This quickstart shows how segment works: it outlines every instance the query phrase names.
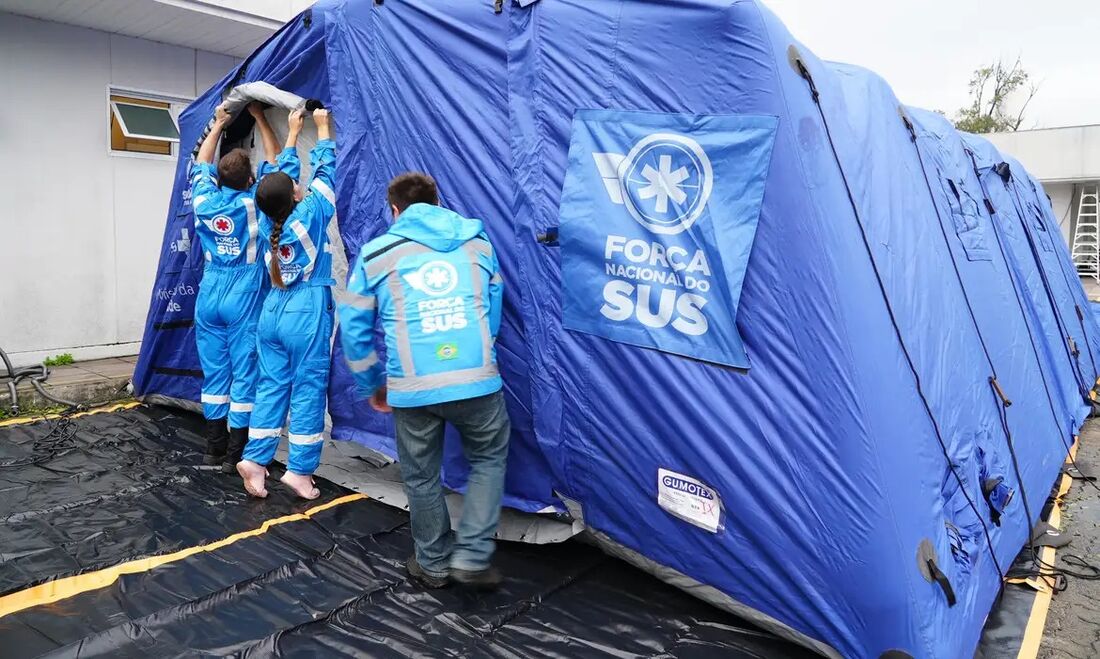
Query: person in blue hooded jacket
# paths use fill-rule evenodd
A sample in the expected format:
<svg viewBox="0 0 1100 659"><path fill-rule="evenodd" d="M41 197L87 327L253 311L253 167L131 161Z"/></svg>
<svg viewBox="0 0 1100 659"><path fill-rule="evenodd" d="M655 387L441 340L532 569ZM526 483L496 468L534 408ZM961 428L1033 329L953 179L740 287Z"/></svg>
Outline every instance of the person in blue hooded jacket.
<svg viewBox="0 0 1100 659"><path fill-rule="evenodd" d="M256 204L265 215L270 247L268 254L269 274L273 288L263 303L257 331L259 375L254 412L242 460L235 465L247 491L254 496L266 497L266 466L273 460L289 412L289 454L286 471L281 480L303 498L314 499L320 494L311 477L319 464L322 448L334 313L331 286L335 283L331 275L332 262L327 230L335 214L335 143L331 140L328 110L316 109L312 114L320 138L311 153L312 178L307 197L293 177L280 171L266 176L256 190ZM304 113L298 109L290 114L288 146L295 146L304 120Z"/></svg>
<svg viewBox="0 0 1100 659"><path fill-rule="evenodd" d="M501 320L503 285L496 254L480 222L440 207L436 183L426 174L410 173L396 177L389 186L388 199L395 221L386 233L364 245L350 270L346 296L339 304L342 344L361 397L369 399L374 410L394 413L398 454L411 516L414 554L406 564L411 577L428 587L444 587L450 579L479 587L496 587L501 577L491 563L502 498L510 429L494 347ZM444 430L448 422L459 431L470 468L461 521L453 538L441 482ZM384 330L387 361L384 367L373 344L376 319Z"/></svg>
<svg viewBox="0 0 1100 659"><path fill-rule="evenodd" d="M195 221L194 227L203 251L205 263L194 315L196 342L204 377L200 398L207 423L205 465L222 464L223 471L232 474L246 442L256 383L256 329L261 303L267 288L262 264L264 247L259 228L262 219L255 206L256 179L253 175L249 153L242 149L234 149L222 156L215 168L214 157L224 129L233 118L219 105L210 131L202 143L190 171L191 198ZM258 103L252 103L248 107L262 138L266 161L260 164L257 174L261 178L278 169L297 177L296 164L278 152L277 140Z"/></svg>

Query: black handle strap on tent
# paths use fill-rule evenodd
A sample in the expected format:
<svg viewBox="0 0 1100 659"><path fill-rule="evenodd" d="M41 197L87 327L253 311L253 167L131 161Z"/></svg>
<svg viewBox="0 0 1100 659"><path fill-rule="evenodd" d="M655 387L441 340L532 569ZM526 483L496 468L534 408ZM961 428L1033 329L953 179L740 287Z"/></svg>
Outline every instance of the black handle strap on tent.
<svg viewBox="0 0 1100 659"><path fill-rule="evenodd" d="M804 62L798 54L797 49L792 45L789 50L789 54L792 62L801 76L807 83L814 101L820 112L820 93L812 76Z"/></svg>
<svg viewBox="0 0 1100 659"><path fill-rule="evenodd" d="M941 449L946 465L962 491L969 507L981 524L992 561L1003 581L1004 572L998 562L989 529L965 483L952 459L914 360L905 340L868 236L861 214L833 137L830 126L820 102L820 95L812 76L793 43L788 50L791 63L807 83L815 104L846 192L853 214L885 307L900 348L913 378L917 392Z"/></svg>
<svg viewBox="0 0 1100 659"><path fill-rule="evenodd" d="M946 575L938 566L935 559L927 559L927 565L928 569L932 576L934 581L938 584L944 593L949 607L954 607L957 602L956 595L950 581Z"/></svg>
<svg viewBox="0 0 1100 659"><path fill-rule="evenodd" d="M982 492L990 511L990 519L997 527L1001 526L1001 513L994 504L992 496L1002 481L999 479L987 479L982 485Z"/></svg>
<svg viewBox="0 0 1100 659"><path fill-rule="evenodd" d="M1004 408L1008 408L1012 405L1012 401L1009 399L995 376L990 376L989 382L1001 401Z"/></svg>
<svg viewBox="0 0 1100 659"><path fill-rule="evenodd" d="M948 577L938 566L938 558L934 545L927 537L920 541L917 550L917 566L921 574L926 581L939 585L944 594L949 607L956 606L956 596L952 585Z"/></svg>

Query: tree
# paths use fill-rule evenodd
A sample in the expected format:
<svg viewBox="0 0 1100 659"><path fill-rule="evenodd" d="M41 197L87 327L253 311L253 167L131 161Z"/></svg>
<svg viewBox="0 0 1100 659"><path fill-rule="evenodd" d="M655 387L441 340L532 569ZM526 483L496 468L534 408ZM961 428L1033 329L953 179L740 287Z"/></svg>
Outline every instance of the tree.
<svg viewBox="0 0 1100 659"><path fill-rule="evenodd" d="M972 133L1010 132L1018 130L1023 123L1027 108L1039 90L1039 84L1029 84L1030 74L1022 68L1020 57L1009 67L1000 60L976 70L969 84L971 103L958 111L955 124L959 130ZM1013 95L1024 98L1018 112L1009 111L1010 99Z"/></svg>

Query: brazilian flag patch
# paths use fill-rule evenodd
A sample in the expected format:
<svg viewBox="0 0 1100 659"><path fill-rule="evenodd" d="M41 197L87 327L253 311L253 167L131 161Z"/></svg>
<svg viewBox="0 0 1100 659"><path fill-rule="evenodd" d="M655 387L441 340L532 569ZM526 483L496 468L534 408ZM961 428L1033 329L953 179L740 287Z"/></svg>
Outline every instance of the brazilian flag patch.
<svg viewBox="0 0 1100 659"><path fill-rule="evenodd" d="M435 352L437 359L443 361L455 359L458 355L458 346L454 343L445 343L437 346Z"/></svg>

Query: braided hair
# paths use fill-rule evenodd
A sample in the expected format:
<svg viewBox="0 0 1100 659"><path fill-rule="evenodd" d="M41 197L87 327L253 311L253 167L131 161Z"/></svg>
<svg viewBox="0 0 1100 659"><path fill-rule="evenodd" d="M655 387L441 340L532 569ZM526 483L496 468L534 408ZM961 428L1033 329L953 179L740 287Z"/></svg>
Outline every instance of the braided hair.
<svg viewBox="0 0 1100 659"><path fill-rule="evenodd" d="M269 272L272 283L276 288L285 289L286 285L283 280L279 263L279 246L285 222L295 207L294 194L294 182L285 172L275 172L264 177L257 188L256 195L256 202L259 209L271 219L273 224L269 239L271 250Z"/></svg>

